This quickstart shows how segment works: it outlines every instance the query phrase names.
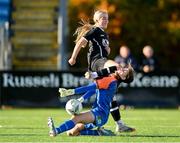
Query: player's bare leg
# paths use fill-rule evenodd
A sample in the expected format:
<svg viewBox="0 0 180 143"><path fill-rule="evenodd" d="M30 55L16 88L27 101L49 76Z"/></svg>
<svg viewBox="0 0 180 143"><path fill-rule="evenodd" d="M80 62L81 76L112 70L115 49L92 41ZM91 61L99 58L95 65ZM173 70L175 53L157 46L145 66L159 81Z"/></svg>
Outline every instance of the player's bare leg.
<svg viewBox="0 0 180 143"><path fill-rule="evenodd" d="M84 124L80 123L79 123L75 125L75 127L68 131L67 130L67 135L70 136L76 136L80 135L80 131L84 129Z"/></svg>

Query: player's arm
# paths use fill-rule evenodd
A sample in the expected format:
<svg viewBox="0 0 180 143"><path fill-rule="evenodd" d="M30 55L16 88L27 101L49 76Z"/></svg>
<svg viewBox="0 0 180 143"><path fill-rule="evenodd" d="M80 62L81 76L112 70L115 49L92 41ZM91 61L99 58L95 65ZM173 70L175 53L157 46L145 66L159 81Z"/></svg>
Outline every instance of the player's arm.
<svg viewBox="0 0 180 143"><path fill-rule="evenodd" d="M75 93L78 94L79 94L86 93L78 99L81 103L82 102L87 99L89 98L96 93L97 85L95 81L94 83L92 83L86 86L80 87L75 89Z"/></svg>
<svg viewBox="0 0 180 143"><path fill-rule="evenodd" d="M110 47L107 47L105 48L108 54L109 55L111 51Z"/></svg>
<svg viewBox="0 0 180 143"><path fill-rule="evenodd" d="M61 97L64 97L76 94L81 94L85 93L89 91L95 91L97 87L96 84L97 83L92 83L86 86L78 87L74 89L71 89L59 88L59 92ZM86 100L86 97L85 98Z"/></svg>
<svg viewBox="0 0 180 143"><path fill-rule="evenodd" d="M77 100L81 101L79 102L85 102L83 101L89 98L97 92L94 90L92 90L87 92Z"/></svg>
<svg viewBox="0 0 180 143"><path fill-rule="evenodd" d="M88 41L83 37L76 43L76 45L75 46L72 54L71 57L68 62L69 62L70 65L74 65L76 63L76 59L81 49L81 48L86 46Z"/></svg>

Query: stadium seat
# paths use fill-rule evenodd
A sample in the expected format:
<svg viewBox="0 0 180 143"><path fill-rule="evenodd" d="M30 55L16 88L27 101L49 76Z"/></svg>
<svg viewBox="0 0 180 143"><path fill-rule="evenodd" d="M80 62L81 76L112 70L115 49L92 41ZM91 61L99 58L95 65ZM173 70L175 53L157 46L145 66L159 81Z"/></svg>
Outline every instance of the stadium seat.
<svg viewBox="0 0 180 143"><path fill-rule="evenodd" d="M0 0L0 23L5 23L3 22L9 21L10 15L10 6L11 0Z"/></svg>
<svg viewBox="0 0 180 143"><path fill-rule="evenodd" d="M11 29L12 33L11 41L13 48L13 67L16 71L16 69L26 69L31 70L38 69L42 70L53 69L57 69L57 56L58 52L57 35L57 9L59 5L59 0L43 0L39 1L35 0L13 0L12 5L14 10L12 13L12 20Z"/></svg>

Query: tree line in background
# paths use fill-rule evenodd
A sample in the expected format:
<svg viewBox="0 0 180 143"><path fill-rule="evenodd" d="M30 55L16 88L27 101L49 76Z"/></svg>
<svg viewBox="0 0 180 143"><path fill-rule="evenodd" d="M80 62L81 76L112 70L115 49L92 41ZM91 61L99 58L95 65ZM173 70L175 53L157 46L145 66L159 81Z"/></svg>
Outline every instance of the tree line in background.
<svg viewBox="0 0 180 143"><path fill-rule="evenodd" d="M164 70L179 69L180 65L179 51L180 45L180 0L70 0L68 7L68 21L69 25L68 46L69 57L74 47L74 41L76 37L72 35L75 31L79 24L80 19L87 19L91 22L93 22L92 19L94 11L98 9L106 9L109 14L109 24L107 29L108 35L109 33L111 51L110 58L113 59L119 52L119 47L125 43L131 50L133 55L138 59L140 56L143 47L148 44L154 48L155 54L159 60L162 69ZM87 67L86 54L89 48L84 48L80 53L78 57L76 67L83 69Z"/></svg>

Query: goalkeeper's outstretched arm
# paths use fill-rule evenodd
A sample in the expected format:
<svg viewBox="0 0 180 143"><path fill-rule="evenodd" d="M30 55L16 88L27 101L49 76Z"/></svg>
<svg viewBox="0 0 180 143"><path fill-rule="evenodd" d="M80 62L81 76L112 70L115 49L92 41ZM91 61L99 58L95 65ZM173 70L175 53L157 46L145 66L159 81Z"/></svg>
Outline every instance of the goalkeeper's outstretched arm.
<svg viewBox="0 0 180 143"><path fill-rule="evenodd" d="M85 102L83 101L89 98L97 92L94 90L92 90L87 92L77 100L81 101L79 102Z"/></svg>
<svg viewBox="0 0 180 143"><path fill-rule="evenodd" d="M91 92L96 90L97 86L96 87L96 83L92 83L86 86L78 87L74 89L71 89L59 88L59 92L61 97L64 97L76 94L82 94L87 92L87 94L90 90Z"/></svg>

